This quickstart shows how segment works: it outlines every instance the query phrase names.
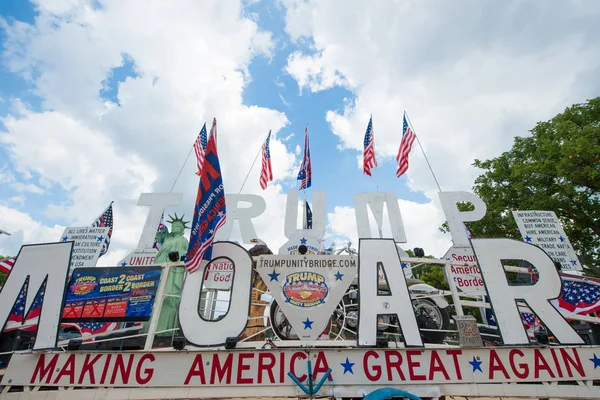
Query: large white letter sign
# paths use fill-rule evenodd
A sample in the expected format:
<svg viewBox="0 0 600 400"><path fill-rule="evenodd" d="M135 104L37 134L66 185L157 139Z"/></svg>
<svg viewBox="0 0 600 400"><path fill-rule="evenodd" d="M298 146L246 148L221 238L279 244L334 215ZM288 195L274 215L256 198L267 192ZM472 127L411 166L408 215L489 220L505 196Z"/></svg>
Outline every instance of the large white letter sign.
<svg viewBox="0 0 600 400"><path fill-rule="evenodd" d="M444 213L449 227L453 242L454 247L469 247L469 239L465 227L464 222L473 221L478 221L484 217L487 209L485 203L477 196L472 193L461 191L455 192L439 192L439 196ZM459 211L457 202L471 202L474 206L474 211Z"/></svg>
<svg viewBox="0 0 600 400"><path fill-rule="evenodd" d="M392 192L371 192L367 193L361 193L353 195L358 235L361 238L372 238L368 214L368 208L370 207L376 222L379 232L382 232L383 226L383 216L384 204L387 204L388 214L391 228L392 236L397 243L406 243L406 236L396 194Z"/></svg>
<svg viewBox="0 0 600 400"><path fill-rule="evenodd" d="M284 231L285 235L288 239L292 239L294 236L307 234L317 238L321 238L324 237L326 230L326 217L325 200L326 198L325 191L313 190L313 202L312 206L313 218L312 230L297 229L298 213L298 190L290 190L287 194L286 212L285 216Z"/></svg>
<svg viewBox="0 0 600 400"><path fill-rule="evenodd" d="M140 206L149 206L150 208L137 248L140 249L151 249L153 248L157 230L160 224L162 215L166 206L175 206L180 204L183 197L183 193L144 193L140 195L137 205Z"/></svg>
<svg viewBox="0 0 600 400"><path fill-rule="evenodd" d="M22 246L11 272L0 294L0 322L4 328L11 311L27 280L28 284L25 294L25 303L23 311L23 321L27 317L33 302L42 285L46 281L45 291L38 323L38 329L33 349L38 350L55 348L62 307L62 303L68 274L73 241L68 242L30 245Z"/></svg>
<svg viewBox="0 0 600 400"><path fill-rule="evenodd" d="M378 315L384 315L397 314L406 346L423 346L406 281L395 242L391 239L360 239L359 246L359 294L360 292L358 342L359 346L372 346L376 345ZM378 266L382 267L389 286L390 295L378 295Z"/></svg>
<svg viewBox="0 0 600 400"><path fill-rule="evenodd" d="M516 304L517 300L525 301L529 307L553 334L560 343L567 344L579 344L584 343L582 339L554 307L550 304L550 300L558 298L561 293L561 280L553 262L544 251L533 245L510 239L472 239L471 243L479 264L481 272L499 328L500 333L505 345L514 345L529 344L529 340L523 326L520 314ZM525 260L535 266L539 272L539 279L534 285L520 286L510 286L501 260Z"/></svg>
<svg viewBox="0 0 600 400"><path fill-rule="evenodd" d="M179 320L183 334L189 342L197 346L208 346L224 344L226 337L237 337L243 332L247 324L250 307L251 281L253 267L251 255L242 247L232 242L219 242L214 244L212 257L215 259L224 258L233 263L235 272L232 286L229 310L222 319L215 321L209 321L202 318L199 314L198 310L205 269L209 262L204 260L199 271L187 275L182 292L179 310Z"/></svg>
<svg viewBox="0 0 600 400"><path fill-rule="evenodd" d="M217 231L216 240L221 241L229 240L233 229L234 221L238 220L243 243L250 243L251 239L258 239L252 220L260 215L266 210L266 203L262 196L250 194L226 194L227 214L227 219L225 224ZM251 205L248 207L240 207L240 202L246 202Z"/></svg>

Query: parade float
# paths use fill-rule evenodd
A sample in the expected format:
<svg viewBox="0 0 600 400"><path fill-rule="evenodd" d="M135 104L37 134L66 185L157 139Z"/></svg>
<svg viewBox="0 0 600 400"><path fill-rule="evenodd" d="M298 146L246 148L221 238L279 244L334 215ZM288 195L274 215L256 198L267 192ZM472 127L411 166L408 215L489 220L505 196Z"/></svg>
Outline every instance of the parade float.
<svg viewBox="0 0 600 400"><path fill-rule="evenodd" d="M69 227L58 242L24 245L12 262L10 274L0 294L0 320L14 331L32 331L30 345L3 352L7 365L2 365L1 397L6 399L89 398L367 397L437 398L443 396L470 396L600 398L600 349L593 334L598 318L580 310L595 307L598 299L593 290L599 283L564 273L582 268L555 214L550 211L514 211L514 216L525 240L471 238L464 223L482 219L486 212L485 202L468 192L442 192L438 194L454 244L442 259L425 258L419 248L410 256L401 247L407 240L396 195L391 192L358 193L353 196L359 239L358 248L325 249L326 196L324 191L313 191L309 223L298 227L298 214L307 215L308 203L300 200L298 191L288 191L283 233L288 241L274 252L261 239L252 222L265 211L265 200L256 194L225 194L214 141L208 139L189 242L183 235L188 222L173 214L169 229L162 221L168 207L181 204L181 193L145 193L137 203L150 209L137 247L115 267L95 266L110 233L105 220L90 227ZM411 276L423 265L443 269L450 290L437 289ZM242 244L229 241L234 223L239 225ZM389 219L391 237L382 237L384 215ZM461 201L473 204L473 211L459 211ZM77 327L78 335L67 336L69 326ZM302 180L311 179L304 161ZM574 290L564 296L567 285ZM528 279L511 279L510 274Z"/></svg>

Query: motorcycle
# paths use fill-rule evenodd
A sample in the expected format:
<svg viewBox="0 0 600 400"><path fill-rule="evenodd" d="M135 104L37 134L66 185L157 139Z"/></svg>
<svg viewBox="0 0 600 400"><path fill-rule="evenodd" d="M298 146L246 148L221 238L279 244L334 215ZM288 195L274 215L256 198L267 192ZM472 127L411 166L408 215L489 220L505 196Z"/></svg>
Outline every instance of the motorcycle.
<svg viewBox="0 0 600 400"><path fill-rule="evenodd" d="M417 320L422 339L428 343L443 343L450 324L448 309L449 304L437 289L418 279L407 278L407 284L411 299L411 304ZM359 305L358 300L358 282L356 278L336 308L331 317L329 327L323 335L325 339L346 340L356 339L357 335ZM272 300L269 313L273 332L280 340L297 340L298 337L276 301ZM378 333L384 335L400 335L400 330L397 317L393 315L380 315L378 319ZM379 271L379 282L378 289L380 296L389 293L389 288L383 271ZM337 255L346 252L352 255L357 255L356 250L352 249L349 244L345 247L331 253Z"/></svg>

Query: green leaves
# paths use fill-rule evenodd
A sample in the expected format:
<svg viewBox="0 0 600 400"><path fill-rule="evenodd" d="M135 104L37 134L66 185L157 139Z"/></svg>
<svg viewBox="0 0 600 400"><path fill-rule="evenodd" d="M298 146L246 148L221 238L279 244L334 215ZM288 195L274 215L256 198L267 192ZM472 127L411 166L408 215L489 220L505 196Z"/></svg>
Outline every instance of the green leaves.
<svg viewBox="0 0 600 400"><path fill-rule="evenodd" d="M600 276L600 96L583 104L573 105L549 121L538 123L527 137L516 137L512 149L491 160L475 160L473 165L485 171L475 181L473 191L488 205L485 219L468 224L474 237L509 237L521 239L511 212L515 210L548 210L555 211L580 258L581 262L594 274Z"/></svg>

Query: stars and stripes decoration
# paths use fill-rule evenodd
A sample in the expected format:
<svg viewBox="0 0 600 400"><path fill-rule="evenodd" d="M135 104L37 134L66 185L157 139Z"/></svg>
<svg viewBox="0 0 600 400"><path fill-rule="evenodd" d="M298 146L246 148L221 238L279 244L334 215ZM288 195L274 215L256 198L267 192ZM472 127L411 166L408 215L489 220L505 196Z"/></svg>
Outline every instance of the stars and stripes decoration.
<svg viewBox="0 0 600 400"><path fill-rule="evenodd" d="M270 130L268 135L262 147L262 165L260 177L259 182L262 189L266 189L268 182L273 180L270 151L269 147L270 141L271 132Z"/></svg>
<svg viewBox="0 0 600 400"><path fill-rule="evenodd" d="M157 230L157 235L161 232L166 232L167 230L166 223L164 215L164 211L162 214L161 221ZM160 250L162 243L157 240L157 237L155 237L153 248Z"/></svg>
<svg viewBox="0 0 600 400"><path fill-rule="evenodd" d="M9 274L13 267L16 259L16 257L10 257L12 258L7 258L0 260L0 271Z"/></svg>
<svg viewBox="0 0 600 400"><path fill-rule="evenodd" d="M411 151L414 141L416 137L412 130L407 122L406 114L404 114L403 123L403 131L402 138L396 160L398 162L397 177L401 177L408 170L409 162L409 155Z"/></svg>
<svg viewBox="0 0 600 400"><path fill-rule="evenodd" d="M108 227L109 229L108 233L105 238L102 249L100 253L100 256L104 255L108 250L113 230L113 202L111 202L105 211L92 223L91 227Z"/></svg>
<svg viewBox="0 0 600 400"><path fill-rule="evenodd" d="M368 124L364 139L364 146L363 169L365 175L371 176L371 169L377 166L374 148L374 134L372 120L372 115Z"/></svg>
<svg viewBox="0 0 600 400"><path fill-rule="evenodd" d="M194 144L193 148L196 156L197 162L197 170L196 174L199 176L201 175L202 167L204 161L206 145L207 145L207 135L206 124L204 124Z"/></svg>
<svg viewBox="0 0 600 400"><path fill-rule="evenodd" d="M311 185L311 179L312 173L310 155L309 141L308 130L308 126L306 126L305 131L304 156L297 179L301 181L300 187L299 189L301 190L309 188Z"/></svg>
<svg viewBox="0 0 600 400"><path fill-rule="evenodd" d="M552 301L555 307L562 311L569 313L573 313L586 315L600 310L600 280L580 276L565 274L561 274L561 278L563 283L561 296L556 300Z"/></svg>
<svg viewBox="0 0 600 400"><path fill-rule="evenodd" d="M61 327L70 327L74 328L78 330L82 337L93 335L96 335L113 331L118 328L118 324L114 322L106 322L108 323L100 322L88 322L86 323L67 323L61 324Z"/></svg>
<svg viewBox="0 0 600 400"><path fill-rule="evenodd" d="M204 164L200 180L195 206L189 246L185 261L185 265L190 273L194 272L199 269L202 259L210 260L212 256L212 246L217 231L226 221L226 207L223 183L220 167L216 145L216 120L213 121L214 133L210 135L207 145Z"/></svg>
<svg viewBox="0 0 600 400"><path fill-rule="evenodd" d="M32 331L37 329L37 325L41 311L41 308L45 291L46 282L43 283L39 291L36 295L28 311L26 309L27 301L27 291L29 282L27 281L17 299L9 315L4 331L9 331L17 329ZM30 324L24 328L24 324Z"/></svg>

